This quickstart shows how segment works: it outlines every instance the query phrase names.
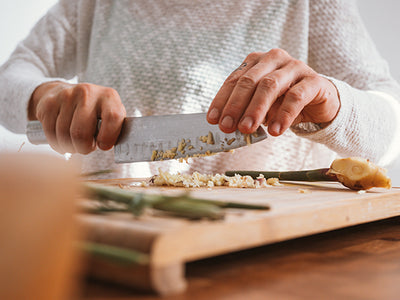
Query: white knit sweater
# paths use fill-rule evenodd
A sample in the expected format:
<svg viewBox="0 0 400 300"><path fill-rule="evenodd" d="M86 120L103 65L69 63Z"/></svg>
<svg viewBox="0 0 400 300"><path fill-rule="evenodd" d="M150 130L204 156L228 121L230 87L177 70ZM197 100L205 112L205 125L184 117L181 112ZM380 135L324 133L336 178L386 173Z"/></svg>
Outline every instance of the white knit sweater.
<svg viewBox="0 0 400 300"><path fill-rule="evenodd" d="M390 76L387 64L378 54L359 17L355 3L348 0L191 0L61 0L37 24L26 39L20 43L10 58L0 69L0 122L10 130L21 133L25 131L27 103L34 89L43 82L76 77L79 82L88 82L115 88L119 93L129 115L173 114L206 111L213 98L226 77L238 66L249 53L278 47L286 50L294 57L307 63L319 73L329 77L338 88L342 108L333 123L324 129L312 133L298 127L290 129L282 136L240 149L233 154L224 153L211 157L195 159L188 164L169 162L126 164L118 166L120 176L147 176L159 167L173 171L199 171L207 173L223 172L227 169L296 169L328 166L335 156L362 156L383 165L390 163L399 153L400 123L399 86ZM113 167L113 151L97 151L82 158L83 170L88 171Z"/></svg>

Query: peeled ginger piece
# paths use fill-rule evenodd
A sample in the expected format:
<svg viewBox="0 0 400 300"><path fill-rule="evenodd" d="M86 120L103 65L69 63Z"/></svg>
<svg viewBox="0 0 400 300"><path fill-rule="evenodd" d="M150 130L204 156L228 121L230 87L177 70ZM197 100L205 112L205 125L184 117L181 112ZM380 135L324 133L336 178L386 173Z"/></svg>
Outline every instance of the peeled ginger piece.
<svg viewBox="0 0 400 300"><path fill-rule="evenodd" d="M374 187L377 187L389 189L391 188L391 179L386 174L387 170L372 163L367 159L356 157L351 157L349 158L337 159L333 161L327 174L334 174L343 185L354 190L367 190Z"/></svg>

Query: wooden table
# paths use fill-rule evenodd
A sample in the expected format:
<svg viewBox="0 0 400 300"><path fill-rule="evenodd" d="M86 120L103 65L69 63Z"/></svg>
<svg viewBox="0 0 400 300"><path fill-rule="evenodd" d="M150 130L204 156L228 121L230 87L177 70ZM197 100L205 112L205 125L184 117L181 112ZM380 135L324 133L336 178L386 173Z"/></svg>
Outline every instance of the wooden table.
<svg viewBox="0 0 400 300"><path fill-rule="evenodd" d="M129 299L141 300L160 299L166 300L201 299L227 299L231 300L242 299L347 299L400 299L400 217L388 219L288 241L224 255L187 264L186 273L188 288L183 294L165 297L160 297L153 294L140 292L135 290L102 282L90 280L85 283L82 289L82 299L102 299L106 300Z"/></svg>

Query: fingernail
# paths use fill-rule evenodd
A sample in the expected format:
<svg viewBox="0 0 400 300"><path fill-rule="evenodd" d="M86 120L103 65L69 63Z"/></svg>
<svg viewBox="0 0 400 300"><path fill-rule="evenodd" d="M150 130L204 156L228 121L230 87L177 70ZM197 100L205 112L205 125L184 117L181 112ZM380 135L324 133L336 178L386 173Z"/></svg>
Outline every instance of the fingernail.
<svg viewBox="0 0 400 300"><path fill-rule="evenodd" d="M277 122L273 122L270 126L269 124L269 128L270 132L275 134L278 135L280 134L281 127L279 123Z"/></svg>
<svg viewBox="0 0 400 300"><path fill-rule="evenodd" d="M100 142L96 144L98 145L97 146L102 150L108 149L109 147L107 144Z"/></svg>
<svg viewBox="0 0 400 300"><path fill-rule="evenodd" d="M219 110L217 108L213 108L209 113L209 115L208 115L210 119L217 120L219 117Z"/></svg>
<svg viewBox="0 0 400 300"><path fill-rule="evenodd" d="M228 129L232 128L234 122L232 117L228 115L229 116L225 116L222 121L220 125L225 128Z"/></svg>
<svg viewBox="0 0 400 300"><path fill-rule="evenodd" d="M249 129L253 126L253 122L254 123L252 118L248 116L246 116L241 122L241 126L247 129Z"/></svg>

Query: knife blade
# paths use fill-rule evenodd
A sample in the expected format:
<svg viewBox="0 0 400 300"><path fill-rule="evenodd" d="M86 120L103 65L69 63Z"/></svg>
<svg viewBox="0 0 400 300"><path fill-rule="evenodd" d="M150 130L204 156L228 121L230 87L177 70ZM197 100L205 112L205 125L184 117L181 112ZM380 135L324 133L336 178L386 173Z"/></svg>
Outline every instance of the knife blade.
<svg viewBox="0 0 400 300"><path fill-rule="evenodd" d="M227 134L221 131L218 126L209 124L206 120L206 113L196 113L192 114L182 114L136 117L129 117L125 118L120 135L114 147L115 163L124 163L154 161L183 158L207 155L231 150L261 141L267 138L267 133L261 125L255 133L248 135L237 131ZM26 133L29 141L33 144L43 144L47 143L40 121L29 121L27 127Z"/></svg>

